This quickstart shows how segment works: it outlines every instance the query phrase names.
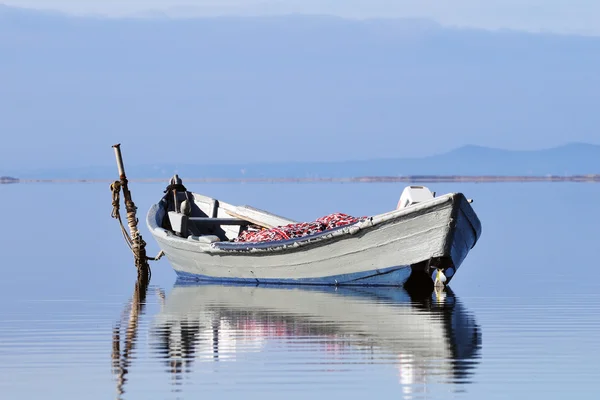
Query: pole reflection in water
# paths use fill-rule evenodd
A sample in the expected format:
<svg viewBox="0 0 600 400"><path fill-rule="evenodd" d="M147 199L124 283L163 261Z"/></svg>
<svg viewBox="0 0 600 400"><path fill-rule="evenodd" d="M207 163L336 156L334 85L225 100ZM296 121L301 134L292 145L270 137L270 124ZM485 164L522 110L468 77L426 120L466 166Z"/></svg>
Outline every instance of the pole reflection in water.
<svg viewBox="0 0 600 400"><path fill-rule="evenodd" d="M121 318L113 328L112 345L112 363L113 373L116 377L118 398L125 393L124 387L127 381L127 375L132 361L134 348L137 340L139 319L143 315L149 283L149 276L143 274L138 276L131 301L125 308ZM164 291L157 289L159 297L164 300ZM121 338L124 333L123 343L121 343ZM123 333L123 325L125 325L125 330Z"/></svg>
<svg viewBox="0 0 600 400"><path fill-rule="evenodd" d="M350 353L359 354L361 364L373 364L392 363L397 368L398 380L406 399L426 392L429 383L461 385L467 384L478 362L481 345L481 331L471 314L467 312L449 288L444 292L434 292L424 295L415 295L401 288L311 288L305 287L192 285L176 284L161 311L155 318L152 329L153 345L159 357L166 360L175 379L181 382L183 375L193 372L194 362L229 362L262 351L269 352L266 346L269 341L283 339L280 343L287 345L297 343L327 356L331 365L342 366Z"/></svg>

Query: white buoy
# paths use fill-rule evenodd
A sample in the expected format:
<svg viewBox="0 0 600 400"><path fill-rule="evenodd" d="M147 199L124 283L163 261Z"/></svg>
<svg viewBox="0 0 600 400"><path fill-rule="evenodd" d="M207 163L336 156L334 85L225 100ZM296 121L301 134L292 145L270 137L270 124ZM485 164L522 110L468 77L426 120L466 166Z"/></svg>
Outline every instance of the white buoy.
<svg viewBox="0 0 600 400"><path fill-rule="evenodd" d="M441 269L437 269L434 273L434 286L439 287L444 287L445 283L448 280Z"/></svg>
<svg viewBox="0 0 600 400"><path fill-rule="evenodd" d="M190 217L192 209L191 203L187 200L183 200L180 205L180 212L185 215Z"/></svg>

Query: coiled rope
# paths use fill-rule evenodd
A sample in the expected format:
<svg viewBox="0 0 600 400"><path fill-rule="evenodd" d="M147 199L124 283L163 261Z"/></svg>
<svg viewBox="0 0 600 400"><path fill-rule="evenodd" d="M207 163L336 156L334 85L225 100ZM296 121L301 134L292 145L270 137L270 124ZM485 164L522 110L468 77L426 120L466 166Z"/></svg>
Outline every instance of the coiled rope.
<svg viewBox="0 0 600 400"><path fill-rule="evenodd" d="M121 181L115 181L109 186L112 193L112 203L113 209L111 213L111 217L118 220L124 240L136 259L136 264L149 260L154 261L158 261L165 253L161 250L156 257L149 257L145 255L145 242L139 234L136 234L138 221L135 214L136 208L133 204L126 204L128 224L130 231L135 233L133 237L130 236L122 221L120 213L120 194L122 187ZM149 274L152 274L148 265ZM139 265L136 265L139 271L140 270Z"/></svg>

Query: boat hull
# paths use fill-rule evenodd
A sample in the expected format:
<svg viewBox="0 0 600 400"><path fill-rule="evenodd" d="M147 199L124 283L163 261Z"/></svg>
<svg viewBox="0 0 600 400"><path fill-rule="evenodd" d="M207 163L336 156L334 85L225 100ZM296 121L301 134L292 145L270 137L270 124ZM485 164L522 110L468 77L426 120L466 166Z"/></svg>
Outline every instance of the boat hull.
<svg viewBox="0 0 600 400"><path fill-rule="evenodd" d="M153 235L180 279L223 282L272 284L403 286L419 264L424 272L429 272L426 268L439 267L448 272L449 281L479 237L481 229L477 217L462 194L449 194L425 203L373 217L365 221L333 231L293 240L256 244L227 242L203 243L193 239L177 237L159 226L165 212L157 204L148 214L148 225ZM431 260L436 260L440 265L423 266Z"/></svg>
<svg viewBox="0 0 600 400"><path fill-rule="evenodd" d="M212 276L186 272L182 270L175 269L179 280L192 280L202 282L237 283L283 284L286 285L301 284L308 285L326 285L333 286L338 285L361 286L365 285L370 286L403 286L410 276L412 271L410 265L373 270L319 277L295 278L285 278L281 277L267 278L243 278Z"/></svg>

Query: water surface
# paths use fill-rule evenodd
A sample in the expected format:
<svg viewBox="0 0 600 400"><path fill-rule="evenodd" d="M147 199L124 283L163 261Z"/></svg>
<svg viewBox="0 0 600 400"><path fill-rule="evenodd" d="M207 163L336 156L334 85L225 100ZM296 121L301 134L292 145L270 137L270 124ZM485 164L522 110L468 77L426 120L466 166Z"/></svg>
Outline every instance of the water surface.
<svg viewBox="0 0 600 400"><path fill-rule="evenodd" d="M425 297L412 295L401 289L354 289L180 285L166 258L154 264L149 288L136 286L136 270L115 221L110 218L111 200L108 184L34 184L0 185L4 214L0 242L2 274L0 286L0 392L3 398L19 399L40 398L194 398L217 395L232 398L314 398L378 396L384 398L556 398L596 398L600 390L598 366L600 355L600 290L595 255L600 236L599 185L562 183L510 184L428 184L436 192L461 191L474 200L473 205L483 224L483 234L445 293ZM298 220L309 220L337 211L359 216L384 212L394 207L404 186L393 184L201 184L189 188L234 203L253 205ZM133 184L131 188L143 221L146 210L162 194L163 184ZM159 251L143 223L141 227L150 255Z"/></svg>

